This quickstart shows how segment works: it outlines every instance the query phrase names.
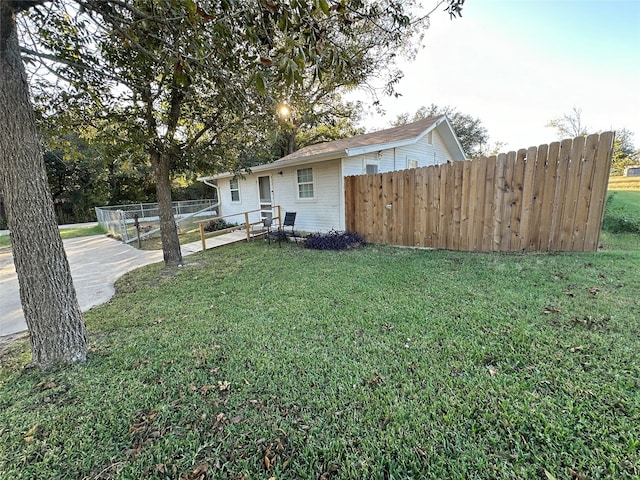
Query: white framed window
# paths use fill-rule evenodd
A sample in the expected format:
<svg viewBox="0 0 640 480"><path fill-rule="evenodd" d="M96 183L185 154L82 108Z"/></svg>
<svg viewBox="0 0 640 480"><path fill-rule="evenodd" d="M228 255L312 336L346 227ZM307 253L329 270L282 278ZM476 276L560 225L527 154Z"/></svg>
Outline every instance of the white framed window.
<svg viewBox="0 0 640 480"><path fill-rule="evenodd" d="M433 131L429 131L427 134L427 142L429 145L433 145Z"/></svg>
<svg viewBox="0 0 640 480"><path fill-rule="evenodd" d="M407 163L407 167L410 169L419 167L418 166L418 160L412 159L408 159Z"/></svg>
<svg viewBox="0 0 640 480"><path fill-rule="evenodd" d="M378 164L376 163L367 163L365 167L365 170L366 174L377 174L378 172Z"/></svg>
<svg viewBox="0 0 640 480"><path fill-rule="evenodd" d="M234 202L240 202L240 195L239 182L237 178L234 178L229 180L229 185L231 197L231 201Z"/></svg>
<svg viewBox="0 0 640 480"><path fill-rule="evenodd" d="M313 173L312 168L297 169L297 176L298 198L301 199L314 199L314 188Z"/></svg>

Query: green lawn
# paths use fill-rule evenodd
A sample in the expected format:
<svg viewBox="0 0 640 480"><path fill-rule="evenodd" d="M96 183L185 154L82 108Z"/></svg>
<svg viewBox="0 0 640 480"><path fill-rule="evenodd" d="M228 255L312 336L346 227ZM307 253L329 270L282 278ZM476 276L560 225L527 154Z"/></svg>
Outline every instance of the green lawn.
<svg viewBox="0 0 640 480"><path fill-rule="evenodd" d="M185 267L171 270L155 264L128 274L119 281L115 298L85 315L92 337L88 363L44 373L19 368L29 359L24 342L0 359L0 479L219 479L395 479L446 478L634 479L640 477L640 253L636 234L603 233L601 252L590 254L477 254L372 246L344 252L310 251L294 245L237 244L187 257ZM626 212L625 199L617 196L609 203Z"/></svg>
<svg viewBox="0 0 640 480"><path fill-rule="evenodd" d="M61 229L60 234L63 239L87 236L103 234L106 232L99 224L94 226ZM8 235L0 236L0 247L7 247L11 245L10 236Z"/></svg>

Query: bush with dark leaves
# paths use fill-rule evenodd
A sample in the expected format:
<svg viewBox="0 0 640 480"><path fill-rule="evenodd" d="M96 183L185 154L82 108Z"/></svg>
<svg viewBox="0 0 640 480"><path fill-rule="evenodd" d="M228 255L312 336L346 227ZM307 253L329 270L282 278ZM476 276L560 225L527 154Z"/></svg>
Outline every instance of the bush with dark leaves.
<svg viewBox="0 0 640 480"><path fill-rule="evenodd" d="M237 226L237 224L229 223L221 219L214 219L209 222L205 225L204 230L208 232L212 232L222 230L228 228Z"/></svg>
<svg viewBox="0 0 640 480"><path fill-rule="evenodd" d="M305 241L305 247L307 248L321 250L343 250L360 246L365 243L363 237L357 233L345 232L332 230L324 234L318 233L309 235Z"/></svg>

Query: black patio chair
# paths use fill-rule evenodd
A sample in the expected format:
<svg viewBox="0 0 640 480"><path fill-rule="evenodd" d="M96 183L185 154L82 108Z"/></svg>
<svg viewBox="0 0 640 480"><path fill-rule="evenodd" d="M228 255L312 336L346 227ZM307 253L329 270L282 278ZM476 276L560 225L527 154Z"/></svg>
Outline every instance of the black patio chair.
<svg viewBox="0 0 640 480"><path fill-rule="evenodd" d="M285 230L287 227L291 227L291 236L295 236L294 227L296 216L296 212L287 212L286 211L284 220L282 224L283 233L284 233L286 237L286 230Z"/></svg>
<svg viewBox="0 0 640 480"><path fill-rule="evenodd" d="M263 219L263 226L266 231L266 235L268 240L269 245L270 243L272 234L271 231L273 220L272 216L268 216L264 218Z"/></svg>

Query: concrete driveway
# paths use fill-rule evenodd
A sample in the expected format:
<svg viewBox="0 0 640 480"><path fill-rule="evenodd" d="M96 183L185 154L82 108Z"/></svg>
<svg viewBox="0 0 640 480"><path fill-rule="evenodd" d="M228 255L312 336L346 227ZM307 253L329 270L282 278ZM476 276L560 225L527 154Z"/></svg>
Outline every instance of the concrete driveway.
<svg viewBox="0 0 640 480"><path fill-rule="evenodd" d="M81 311L85 311L94 306L108 301L115 293L114 282L125 273L138 267L163 260L161 251L142 251L103 235L65 239L64 243ZM19 288L11 250L0 251L0 337L24 331L27 329L23 314L19 294Z"/></svg>

